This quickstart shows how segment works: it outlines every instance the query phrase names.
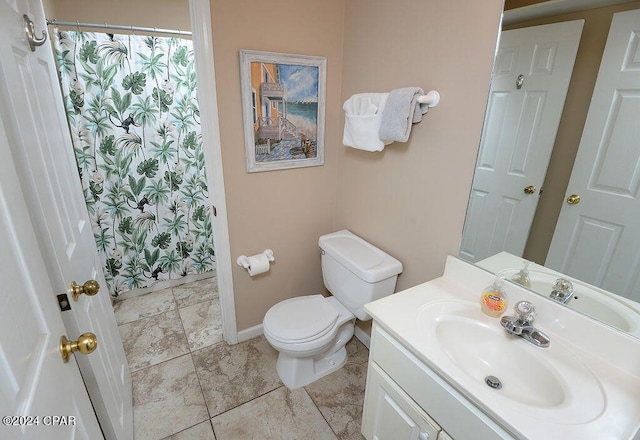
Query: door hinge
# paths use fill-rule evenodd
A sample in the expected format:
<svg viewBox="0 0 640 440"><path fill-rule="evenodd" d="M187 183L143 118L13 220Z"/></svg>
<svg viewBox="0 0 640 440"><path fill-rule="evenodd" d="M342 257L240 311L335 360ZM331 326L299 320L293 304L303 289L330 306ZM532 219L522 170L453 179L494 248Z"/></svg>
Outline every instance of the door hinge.
<svg viewBox="0 0 640 440"><path fill-rule="evenodd" d="M69 299L67 295L68 294L58 294L57 297L60 309L62 312L66 311L71 310L71 307Z"/></svg>
<svg viewBox="0 0 640 440"><path fill-rule="evenodd" d="M212 208L213 216L216 217L217 215L217 209L214 204L213 206L212 204Z"/></svg>

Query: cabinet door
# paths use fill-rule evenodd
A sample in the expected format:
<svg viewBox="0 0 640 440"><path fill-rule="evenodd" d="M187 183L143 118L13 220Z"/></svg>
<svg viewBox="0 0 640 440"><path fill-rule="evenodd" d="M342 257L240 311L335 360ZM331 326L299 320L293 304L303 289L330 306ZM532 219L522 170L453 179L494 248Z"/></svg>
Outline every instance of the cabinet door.
<svg viewBox="0 0 640 440"><path fill-rule="evenodd" d="M374 363L370 363L369 367L365 400L363 417L362 432L367 440L436 440L440 428L395 382Z"/></svg>
<svg viewBox="0 0 640 440"><path fill-rule="evenodd" d="M437 440L453 440L453 438L448 434L444 431L441 431L438 436Z"/></svg>

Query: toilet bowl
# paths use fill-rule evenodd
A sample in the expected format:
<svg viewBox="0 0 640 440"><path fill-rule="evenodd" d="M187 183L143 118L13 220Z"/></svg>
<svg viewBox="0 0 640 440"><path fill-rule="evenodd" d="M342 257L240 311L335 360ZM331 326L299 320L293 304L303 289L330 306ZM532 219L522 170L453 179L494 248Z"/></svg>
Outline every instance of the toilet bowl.
<svg viewBox="0 0 640 440"><path fill-rule="evenodd" d="M288 388L293 389L306 385L342 367L346 361L346 343L353 337L355 316L333 297L324 297L320 294L288 299L277 304L269 310L265 316L263 324L264 335L267 340L279 353L276 368L281 379Z"/></svg>
<svg viewBox="0 0 640 440"><path fill-rule="evenodd" d="M371 319L364 309L366 303L393 293L398 275L402 270L402 263L349 231L344 230L320 237L321 259L324 285L334 296L328 297L318 294L291 298L276 304L268 310L263 321L263 329L266 340L279 352L276 368L281 380L290 389L302 387L342 367L346 361L346 343L353 337L356 318L363 320Z"/></svg>

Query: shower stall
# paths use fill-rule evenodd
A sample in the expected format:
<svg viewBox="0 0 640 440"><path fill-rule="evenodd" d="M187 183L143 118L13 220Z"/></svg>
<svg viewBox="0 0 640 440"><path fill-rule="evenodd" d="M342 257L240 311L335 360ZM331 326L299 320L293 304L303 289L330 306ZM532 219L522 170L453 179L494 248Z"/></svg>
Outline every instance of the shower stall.
<svg viewBox="0 0 640 440"><path fill-rule="evenodd" d="M169 37L159 37L160 30L145 36L135 34L135 28L120 26L133 34L116 34L117 26L111 26L103 32L81 32L79 22L76 30L53 29L55 53L68 122L85 199L109 292L115 297L131 289L171 285L170 281L215 270L215 255L212 224L201 132L193 49L191 41L182 37L185 33Z"/></svg>

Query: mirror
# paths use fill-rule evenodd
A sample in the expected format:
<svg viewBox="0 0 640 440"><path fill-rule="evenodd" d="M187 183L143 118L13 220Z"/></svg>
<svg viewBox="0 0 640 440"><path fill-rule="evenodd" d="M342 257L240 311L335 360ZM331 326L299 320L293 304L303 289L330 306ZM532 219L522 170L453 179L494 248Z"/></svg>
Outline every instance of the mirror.
<svg viewBox="0 0 640 440"><path fill-rule="evenodd" d="M605 49L613 14L624 11L640 10L640 1L602 0L570 0L543 2L533 0L506 0L502 34L494 71L492 87L465 225L459 257L509 278L523 268L523 260L530 261L531 289L549 298L555 279L565 276L572 281L576 293L568 306L639 338L640 330L640 245L631 249L617 262L613 255L612 246L629 241L623 226L600 220L597 214L584 215L581 228L561 226L566 206L577 205L582 209L591 206L587 192L580 192L583 202L571 196L579 164L591 172L590 186L593 186L594 164L599 165L600 191L618 189L628 169L634 175L632 184L624 197L635 200L640 163L640 155L624 144L617 147L619 166L615 167L595 155L588 156L581 139L594 125L589 106L598 99L598 74L601 62L605 66L609 58ZM534 115L527 132L503 122L510 108L504 91L498 83L515 61L515 55L508 52L503 44L510 30L560 23L567 24L576 20L584 20L573 68L560 111L548 128L535 134L532 126L542 123L535 111L548 102L531 92L518 107L518 116ZM550 65L549 61L567 56L557 56L561 49L540 44L535 49L544 56L535 55L530 67L544 69ZM544 136L551 137L549 151L538 166L539 179L532 177L532 154ZM496 168L502 158L510 167L504 180L487 182L482 170ZM514 70L509 87L514 90L535 89L527 71L522 78ZM635 121L640 115L640 106L629 106L622 95L618 108L620 114L634 112ZM525 149L513 149L521 132L534 133L524 140ZM500 193L500 201L494 205L489 204L487 194ZM491 212L494 217L490 222L481 222L481 212ZM514 195L503 193L506 182L515 187ZM569 238L582 234L587 238L584 242L570 242ZM601 126L596 138L612 127ZM508 152L495 146L500 142L508 146ZM619 135L614 126L608 140ZM627 218L637 221L640 210ZM640 76L633 87L640 90ZM589 251L586 243L595 246L595 251ZM530 212L523 214L522 206L527 206ZM545 92L550 96L565 92ZM525 178L514 183L516 177Z"/></svg>

